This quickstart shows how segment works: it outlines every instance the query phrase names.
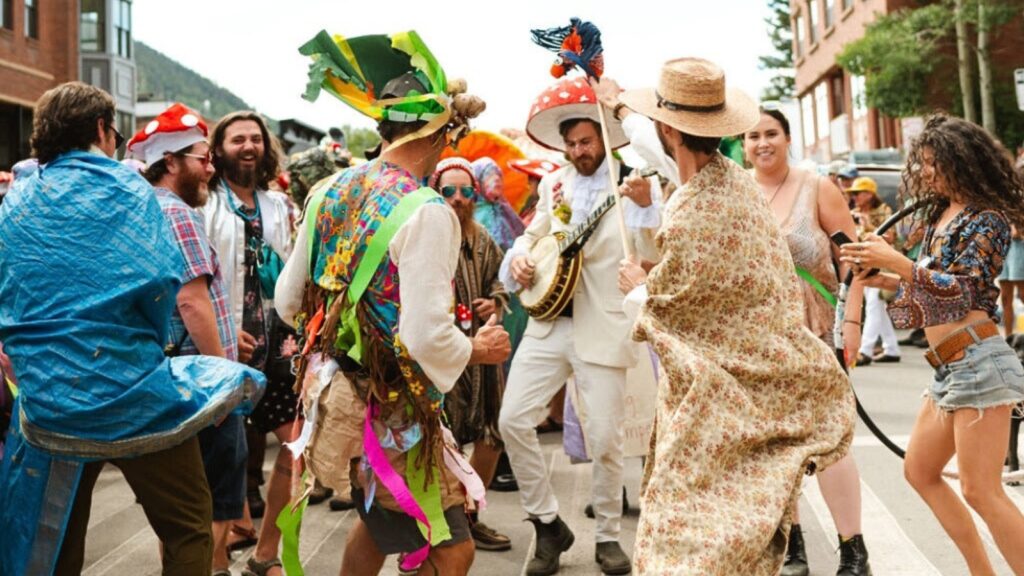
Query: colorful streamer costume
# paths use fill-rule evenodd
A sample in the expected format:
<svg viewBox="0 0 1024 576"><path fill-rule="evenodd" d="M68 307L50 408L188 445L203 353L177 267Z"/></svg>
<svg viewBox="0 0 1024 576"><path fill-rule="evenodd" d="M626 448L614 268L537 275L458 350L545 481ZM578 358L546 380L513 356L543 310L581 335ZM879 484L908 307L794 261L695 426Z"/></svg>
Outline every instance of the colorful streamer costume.
<svg viewBox="0 0 1024 576"><path fill-rule="evenodd" d="M416 519L425 544L414 550L402 549L400 568L413 571L426 559L431 547L453 538L445 511L466 502L462 483L476 500L483 500L483 485L449 442L441 418L444 395L404 346L399 331L401 277L388 245L401 227L419 210L444 201L400 166L379 159L346 170L312 194L307 213L310 282L297 323L303 326L308 371L337 365L345 378L330 381L352 387L356 399L366 403L363 422L346 422L344 429L362 434L362 458L352 471L355 494L363 496L361 513L382 552L393 552L368 519L371 512L395 518L395 513ZM299 50L312 58L307 99L313 99L324 89L375 121L427 122L419 131L389 143L391 149L446 127L449 135L463 126L447 95L451 91L443 71L415 31L406 33L348 38L321 33ZM396 79L408 79L426 89L407 91L400 97L384 97L384 89Z"/></svg>

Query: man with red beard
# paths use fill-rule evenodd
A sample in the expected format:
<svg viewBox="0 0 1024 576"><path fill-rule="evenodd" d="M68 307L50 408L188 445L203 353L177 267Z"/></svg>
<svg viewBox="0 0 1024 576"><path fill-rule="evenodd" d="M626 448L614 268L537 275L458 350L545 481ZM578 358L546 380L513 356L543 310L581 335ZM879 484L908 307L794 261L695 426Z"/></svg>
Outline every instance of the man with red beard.
<svg viewBox="0 0 1024 576"><path fill-rule="evenodd" d="M430 187L439 192L458 218L461 231L461 247L454 281L456 302L456 324L471 339L494 313L500 319L503 309L507 308L509 296L498 276L504 253L484 226L474 220L476 201L481 192L471 164L465 158L453 157L440 162L430 180ZM474 444L470 463L485 485L489 486L494 477L503 444L498 430L498 420L504 388L504 372L502 364L467 366L452 389L446 396L444 407L454 437L460 445ZM469 513L471 535L478 550L501 551L511 549L511 539L480 522L475 510Z"/></svg>
<svg viewBox="0 0 1024 576"><path fill-rule="evenodd" d="M292 244L288 199L282 193L268 192L268 185L279 173L280 153L261 115L250 111L240 111L226 115L213 130L210 141L215 172L210 182L209 198L203 209L207 229L212 243L224 266L231 316L239 332L239 346L242 353L252 353L247 364L267 374L267 390L248 421L259 438L272 431L282 444L294 440L293 425L297 417L297 397L293 390L294 378L290 372L290 357L296 350L293 332L278 320L273 306L274 288L278 273L291 252ZM287 449L278 453L267 489L265 515L255 552L248 562L248 571L275 576L279 572L278 547L281 535L275 520L290 498L291 456ZM249 543L254 535L250 526L234 530L244 533ZM249 504L255 500L250 486Z"/></svg>
<svg viewBox="0 0 1024 576"><path fill-rule="evenodd" d="M202 217L195 209L207 202L207 180L213 175L206 126L195 112L177 102L163 112L128 142L127 149L130 155L147 163L143 175L153 186L162 212L168 221L185 263L177 304L172 316L168 356L200 354L238 360L236 332L230 316L225 286L217 256L210 245ZM247 455L243 415L233 412L217 425L208 427L198 434L206 478L213 499L213 574L225 574L230 564L227 548L227 540L232 521L242 520L245 495L245 464Z"/></svg>

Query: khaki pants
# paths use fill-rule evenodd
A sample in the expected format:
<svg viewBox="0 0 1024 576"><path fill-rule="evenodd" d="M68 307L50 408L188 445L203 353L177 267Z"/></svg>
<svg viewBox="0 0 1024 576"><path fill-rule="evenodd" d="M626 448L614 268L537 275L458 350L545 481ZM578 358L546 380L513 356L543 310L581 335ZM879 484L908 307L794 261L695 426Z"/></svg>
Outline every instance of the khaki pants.
<svg viewBox="0 0 1024 576"><path fill-rule="evenodd" d="M198 440L192 438L179 446L135 458L117 459L108 461L120 469L144 510L149 523L163 544L163 575L193 576L210 573L212 560L212 502L203 467ZM58 559L55 576L80 575L84 562L85 538L89 520L93 489L105 461L85 464L72 508L65 536Z"/></svg>

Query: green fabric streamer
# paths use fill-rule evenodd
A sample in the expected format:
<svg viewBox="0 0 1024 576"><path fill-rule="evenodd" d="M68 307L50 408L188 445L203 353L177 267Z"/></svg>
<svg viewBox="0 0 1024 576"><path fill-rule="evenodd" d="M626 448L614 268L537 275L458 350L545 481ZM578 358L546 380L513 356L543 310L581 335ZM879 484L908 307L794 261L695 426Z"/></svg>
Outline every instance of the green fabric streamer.
<svg viewBox="0 0 1024 576"><path fill-rule="evenodd" d="M304 576L304 571L300 561L299 552L299 544L302 519L308 503L308 495L294 506L285 506L281 511L276 520L276 526L280 529L282 536L282 549L281 560L286 576ZM303 476L304 484L309 472L305 472Z"/></svg>
<svg viewBox="0 0 1024 576"><path fill-rule="evenodd" d="M837 306L837 298L822 284L805 269L796 265L796 271L799 276L810 285L834 308Z"/></svg>
<svg viewBox="0 0 1024 576"><path fill-rule="evenodd" d="M362 363L362 338L356 313L356 305L365 291L384 258L390 242L401 226L412 216L416 209L429 200L440 197L432 188L424 187L403 197L387 216L371 239L353 276L347 292L347 302L340 316L338 333L335 343L338 350L347 350L347 355L357 362Z"/></svg>
<svg viewBox="0 0 1024 576"><path fill-rule="evenodd" d="M450 528L445 518L440 491L440 472L435 465L433 472L434 481L424 487L426 478L426 470L416 466L416 461L424 442L420 442L407 452L406 475L406 481L413 496L424 512L430 523L431 528L429 537L431 546L435 546L451 538ZM417 521L418 526L424 539L428 538L427 526Z"/></svg>

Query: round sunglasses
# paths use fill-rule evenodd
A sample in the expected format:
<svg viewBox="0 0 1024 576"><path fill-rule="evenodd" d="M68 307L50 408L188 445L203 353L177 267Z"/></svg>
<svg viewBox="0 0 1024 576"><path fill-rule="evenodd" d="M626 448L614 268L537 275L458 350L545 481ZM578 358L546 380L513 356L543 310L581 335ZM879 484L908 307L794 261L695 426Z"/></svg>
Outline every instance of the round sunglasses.
<svg viewBox="0 0 1024 576"><path fill-rule="evenodd" d="M457 192L461 192L462 196L466 199L472 199L477 195L474 187L470 185L461 186L449 185L440 187L440 192L444 198L452 198Z"/></svg>

